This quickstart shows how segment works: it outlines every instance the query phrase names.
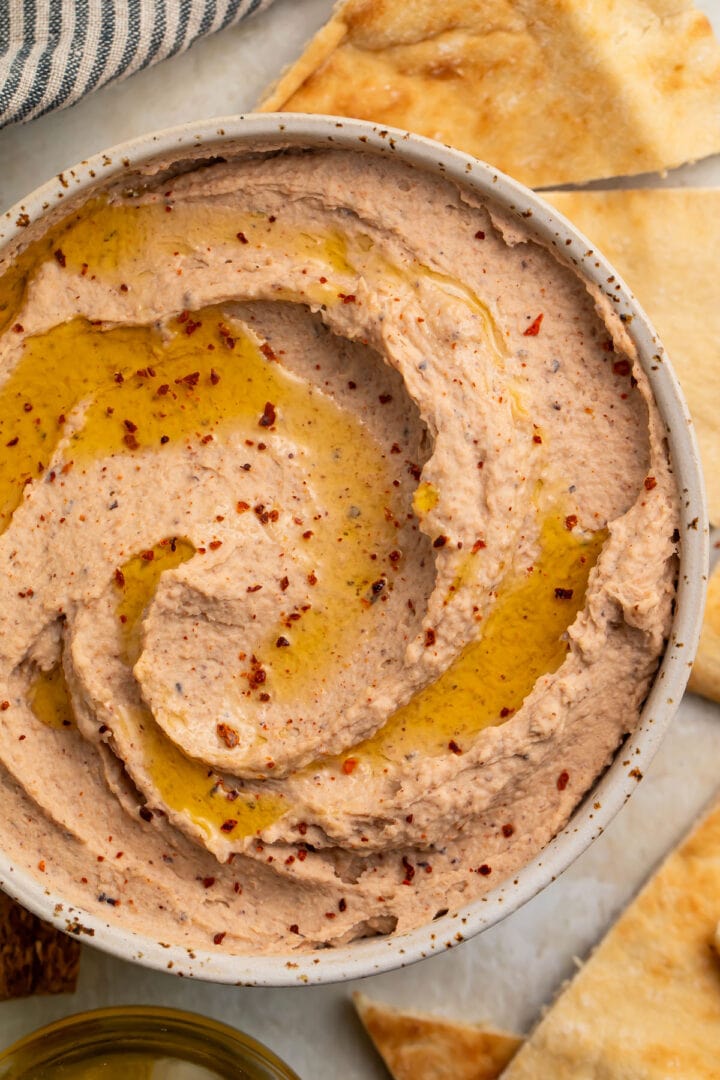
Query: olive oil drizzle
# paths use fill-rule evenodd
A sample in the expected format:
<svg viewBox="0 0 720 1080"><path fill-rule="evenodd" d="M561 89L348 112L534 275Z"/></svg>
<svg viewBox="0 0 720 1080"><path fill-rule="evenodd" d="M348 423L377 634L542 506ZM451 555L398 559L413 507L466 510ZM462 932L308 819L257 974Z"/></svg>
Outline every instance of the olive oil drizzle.
<svg viewBox="0 0 720 1080"><path fill-rule="evenodd" d="M436 681L416 694L404 707L395 712L375 735L354 747L349 755L379 768L389 760L401 764L418 752L430 756L464 752L484 728L502 723L518 710L539 679L555 672L565 659L568 649L565 633L583 606L589 576L607 536L605 529L586 536L567 529L564 516L557 512L548 514L541 527L539 554L532 567L504 583L477 639L469 643ZM344 754L329 764L335 769L348 754Z"/></svg>
<svg viewBox="0 0 720 1080"><path fill-rule="evenodd" d="M280 818L288 807L281 795L269 793L250 794L239 791L235 782L225 783L222 775L184 754L162 731L147 708L138 707L128 711L120 709L117 722L123 729L124 738L132 742L139 761L136 767L136 780L142 788L142 773L149 777L165 808L187 817L210 839L223 835L228 841L254 835ZM155 592L162 573L180 566L195 555L194 546L187 540L173 537L165 539L126 561L116 575L115 583L118 592L117 611L125 660L131 667L139 655L141 619Z"/></svg>

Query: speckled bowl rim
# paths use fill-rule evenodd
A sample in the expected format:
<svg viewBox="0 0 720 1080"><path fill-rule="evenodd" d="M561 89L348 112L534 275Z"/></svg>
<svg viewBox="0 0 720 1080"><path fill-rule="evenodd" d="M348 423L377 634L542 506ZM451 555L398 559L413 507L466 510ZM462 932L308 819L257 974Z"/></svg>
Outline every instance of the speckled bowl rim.
<svg viewBox="0 0 720 1080"><path fill-rule="evenodd" d="M700 632L708 563L708 526L699 454L687 406L658 337L629 288L593 245L562 215L533 192L489 165L457 150L403 131L336 117L276 113L241 115L191 123L136 138L86 160L36 190L0 218L0 251L30 223L56 207L59 201L98 183L117 179L123 172L159 157L179 157L202 146L220 154L223 144L279 137L289 144L353 150L397 158L491 199L516 218L522 227L558 251L610 297L637 349L666 428L672 463L681 496L681 553L676 610L668 646L634 734L623 744L611 765L582 801L563 830L514 877L481 898L413 931L307 954L231 955L159 943L73 906L0 853L0 887L61 931L72 927L87 942L125 960L191 977L228 984L287 986L343 981L396 969L452 947L506 918L561 874L602 832L638 785L676 711L685 688Z"/></svg>

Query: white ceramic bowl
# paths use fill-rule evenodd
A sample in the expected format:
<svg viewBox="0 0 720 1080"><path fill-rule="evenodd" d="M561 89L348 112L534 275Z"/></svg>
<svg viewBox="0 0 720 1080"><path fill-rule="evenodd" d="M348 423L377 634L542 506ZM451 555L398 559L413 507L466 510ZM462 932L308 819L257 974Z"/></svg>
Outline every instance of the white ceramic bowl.
<svg viewBox="0 0 720 1080"><path fill-rule="evenodd" d="M601 832L636 788L673 717L685 688L700 631L708 555L708 529L699 456L688 411L675 377L652 326L629 289L603 257L571 223L530 190L486 164L456 150L418 136L357 121L292 113L229 117L190 124L138 138L85 161L44 185L6 213L0 224L0 251L38 218L152 160L221 154L223 145L282 139L289 144L348 149L398 158L491 199L521 222L523 228L572 259L587 279L604 289L609 278L614 282L613 300L636 346L666 428L672 462L681 495L681 557L676 610L668 645L636 731L575 811L566 828L514 878L465 907L406 934L363 941L307 955L233 956L196 950L190 958L184 946L162 947L151 939L110 924L89 913L75 910L81 923L94 933L92 944L119 957L166 971L171 960L174 973L225 983L272 985L331 982L364 976L403 966L466 940L509 915L562 873ZM65 900L10 862L0 850L0 886L36 914L64 929L66 916L54 912Z"/></svg>

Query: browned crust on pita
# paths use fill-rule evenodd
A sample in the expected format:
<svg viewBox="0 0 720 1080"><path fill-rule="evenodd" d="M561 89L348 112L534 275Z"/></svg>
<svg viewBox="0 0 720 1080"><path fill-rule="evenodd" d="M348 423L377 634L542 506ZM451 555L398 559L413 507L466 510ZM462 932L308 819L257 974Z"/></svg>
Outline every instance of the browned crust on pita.
<svg viewBox="0 0 720 1080"><path fill-rule="evenodd" d="M715 568L709 583L704 619L698 651L689 682L689 690L711 699L720 702L720 562Z"/></svg>
<svg viewBox="0 0 720 1080"><path fill-rule="evenodd" d="M717 1080L720 1057L720 966L713 944L720 912L720 803L716 805L666 861L605 937L591 958L545 1016L503 1075L503 1080L535 1080L549 1076L556 1080L599 1080L603 1078L635 1078L645 1080Z"/></svg>
<svg viewBox="0 0 720 1080"><path fill-rule="evenodd" d="M353 997L357 1011L374 1044L395 1080L496 1080L517 1050L522 1041L518 1036L478 1026L459 1023L430 1015L407 1013L373 1001L357 992Z"/></svg>
<svg viewBox="0 0 720 1080"><path fill-rule="evenodd" d="M456 146L483 159L534 187L665 169L720 150L720 51L707 18L687 0L483 0L346 0L259 106L262 111L280 110L348 116L405 128Z"/></svg>
<svg viewBox="0 0 720 1080"><path fill-rule="evenodd" d="M0 1001L37 994L71 993L75 990L80 964L80 944L36 917L0 891Z"/></svg>

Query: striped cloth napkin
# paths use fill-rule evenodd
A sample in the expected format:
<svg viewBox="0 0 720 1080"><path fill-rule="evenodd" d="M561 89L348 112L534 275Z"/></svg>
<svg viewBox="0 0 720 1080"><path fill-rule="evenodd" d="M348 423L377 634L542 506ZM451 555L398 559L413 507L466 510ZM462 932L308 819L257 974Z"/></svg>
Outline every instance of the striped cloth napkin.
<svg viewBox="0 0 720 1080"><path fill-rule="evenodd" d="M70 105L88 93L117 78L123 78L151 64L184 51L198 39L222 29L268 6L273 0L0 0L0 127L29 120Z"/></svg>

